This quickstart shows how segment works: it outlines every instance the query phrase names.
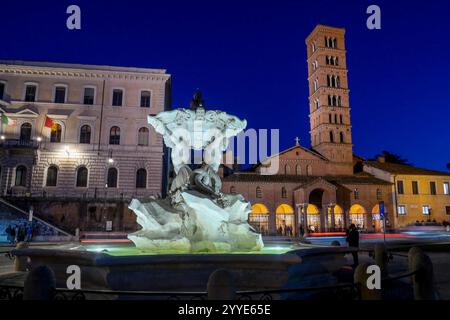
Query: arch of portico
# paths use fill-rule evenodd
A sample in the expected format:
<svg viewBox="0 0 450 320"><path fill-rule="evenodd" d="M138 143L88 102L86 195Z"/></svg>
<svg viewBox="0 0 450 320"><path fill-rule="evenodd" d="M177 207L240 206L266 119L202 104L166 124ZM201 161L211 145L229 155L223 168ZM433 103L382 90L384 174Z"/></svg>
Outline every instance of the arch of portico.
<svg viewBox="0 0 450 320"><path fill-rule="evenodd" d="M320 177L310 182L303 185L294 191L294 199L297 212L296 217L297 227L301 224L307 232L325 231L336 230L336 221L340 221L340 222L344 228L346 224L345 215L341 206L337 206L336 201L336 195L337 187L333 184ZM335 211L337 214L338 218L336 219ZM311 214L311 218L307 217ZM317 214L312 213L317 211Z"/></svg>

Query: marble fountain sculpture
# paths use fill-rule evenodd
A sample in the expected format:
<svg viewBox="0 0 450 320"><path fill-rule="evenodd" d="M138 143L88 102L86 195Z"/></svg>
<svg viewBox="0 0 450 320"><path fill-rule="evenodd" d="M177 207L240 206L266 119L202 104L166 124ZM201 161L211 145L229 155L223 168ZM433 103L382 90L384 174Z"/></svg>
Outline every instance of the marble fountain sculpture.
<svg viewBox="0 0 450 320"><path fill-rule="evenodd" d="M221 192L222 181L217 173L222 159L222 154L228 147L229 139L245 129L247 122L220 110L205 110L201 95L197 91L191 103L191 110L183 108L162 112L155 116L148 116L148 121L163 138L166 146L172 149L171 158L176 175L171 184L167 197L163 199L152 199L148 202L142 203L134 198L128 207L137 214L137 221L143 228L127 237L140 249L146 251L217 252L259 251L263 246L262 237L247 223L248 215L251 211L251 205L240 194L228 194ZM200 168L193 170L189 167L191 150L203 150L204 163Z"/></svg>

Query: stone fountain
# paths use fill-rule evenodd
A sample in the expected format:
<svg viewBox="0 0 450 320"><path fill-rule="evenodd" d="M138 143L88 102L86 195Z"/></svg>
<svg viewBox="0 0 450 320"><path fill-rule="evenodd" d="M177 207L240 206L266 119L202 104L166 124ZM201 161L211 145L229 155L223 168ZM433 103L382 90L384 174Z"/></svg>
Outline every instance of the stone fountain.
<svg viewBox="0 0 450 320"><path fill-rule="evenodd" d="M206 110L200 92L196 91L189 110L182 108L171 111L162 112L155 116L148 116L148 121L163 138L166 146L172 149L171 159L176 176L172 182L166 199L153 199L149 202L143 203L136 199L131 200L129 208L137 214L137 221L143 228L127 237L140 249L147 251L215 252L258 251L263 247L262 237L247 222L252 207L241 195L221 193L222 182L217 173L222 160L222 154L228 147L229 139L245 129L247 122L220 110ZM190 166L191 150L203 150L204 162L200 168L192 170Z"/></svg>

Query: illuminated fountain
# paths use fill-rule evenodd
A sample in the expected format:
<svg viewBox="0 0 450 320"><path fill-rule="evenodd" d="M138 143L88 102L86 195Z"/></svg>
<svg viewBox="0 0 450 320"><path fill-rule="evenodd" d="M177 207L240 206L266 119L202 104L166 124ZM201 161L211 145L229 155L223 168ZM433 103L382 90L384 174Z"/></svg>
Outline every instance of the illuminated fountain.
<svg viewBox="0 0 450 320"><path fill-rule="evenodd" d="M168 197L164 199L153 199L145 204L134 198L128 207L137 214L137 221L143 228L127 237L140 249L147 251L216 252L257 251L264 247L261 237L247 222L252 206L240 195L221 193L222 182L217 173L222 159L222 154L228 147L229 139L245 129L247 122L222 111L214 110L206 111L200 93L196 92L191 103L191 109L179 109L159 113L157 116L148 116L148 121L163 137L165 145L173 150L171 156L176 176L171 184ZM189 167L191 150L204 150L204 164L194 171Z"/></svg>

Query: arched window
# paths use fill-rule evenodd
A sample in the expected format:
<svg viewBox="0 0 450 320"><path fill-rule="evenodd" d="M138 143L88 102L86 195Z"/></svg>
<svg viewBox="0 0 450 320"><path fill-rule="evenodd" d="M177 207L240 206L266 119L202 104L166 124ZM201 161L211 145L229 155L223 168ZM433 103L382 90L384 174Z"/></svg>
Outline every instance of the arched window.
<svg viewBox="0 0 450 320"><path fill-rule="evenodd" d="M146 188L147 186L147 172L145 169L141 168L142 169L138 169L136 173L136 188Z"/></svg>
<svg viewBox="0 0 450 320"><path fill-rule="evenodd" d="M329 117L329 123L332 123L332 116L330 112Z"/></svg>
<svg viewBox="0 0 450 320"><path fill-rule="evenodd" d="M27 169L26 167L21 165L16 168L15 186L17 186L26 187L27 175Z"/></svg>
<svg viewBox="0 0 450 320"><path fill-rule="evenodd" d="M291 169L289 165L285 165L285 174L288 175L292 172L291 171L290 169Z"/></svg>
<svg viewBox="0 0 450 320"><path fill-rule="evenodd" d="M85 167L80 167L79 169L78 167L76 178L76 186L79 187L87 187L88 181L88 169Z"/></svg>
<svg viewBox="0 0 450 320"><path fill-rule="evenodd" d="M262 191L260 187L258 186L256 189L256 198L262 198Z"/></svg>
<svg viewBox="0 0 450 320"><path fill-rule="evenodd" d="M113 126L110 130L110 135L109 144L112 145L120 145L120 128L116 126Z"/></svg>
<svg viewBox="0 0 450 320"><path fill-rule="evenodd" d="M306 169L307 173L308 176L312 176L313 172L312 170L312 166L311 165L307 165Z"/></svg>
<svg viewBox="0 0 450 320"><path fill-rule="evenodd" d="M298 165L296 167L296 175L301 175L301 167L302 166ZM315 139L316 141L316 137L315 135Z"/></svg>
<svg viewBox="0 0 450 320"><path fill-rule="evenodd" d="M52 165L47 170L46 186L49 187L54 187L57 185L57 181L58 169L56 166Z"/></svg>
<svg viewBox="0 0 450 320"><path fill-rule="evenodd" d="M61 142L62 132L62 127L60 124L56 123L54 123L51 128L50 142L59 143Z"/></svg>
<svg viewBox="0 0 450 320"><path fill-rule="evenodd" d="M332 131L329 132L330 142L333 143L334 141L334 136Z"/></svg>
<svg viewBox="0 0 450 320"><path fill-rule="evenodd" d="M231 186L230 189L230 194L235 194L236 193L236 189L235 186Z"/></svg>
<svg viewBox="0 0 450 320"><path fill-rule="evenodd" d="M344 143L344 136L343 132L340 132L340 143Z"/></svg>
<svg viewBox="0 0 450 320"><path fill-rule="evenodd" d="M118 172L116 168L110 168L108 169L107 180L107 187L110 188L117 188Z"/></svg>
<svg viewBox="0 0 450 320"><path fill-rule="evenodd" d="M336 113L334 116L334 123L338 123L338 118Z"/></svg>
<svg viewBox="0 0 450 320"><path fill-rule="evenodd" d="M287 198L287 191L285 187L282 187L281 194L282 198Z"/></svg>
<svg viewBox="0 0 450 320"><path fill-rule="evenodd" d="M23 142L28 142L31 140L31 136L32 126L30 123L24 123L21 125L20 132L20 141Z"/></svg>
<svg viewBox="0 0 450 320"><path fill-rule="evenodd" d="M81 144L90 144L91 142L91 127L88 125L83 125L80 129L80 138L79 140Z"/></svg>
<svg viewBox="0 0 450 320"><path fill-rule="evenodd" d="M138 145L141 146L148 146L149 144L149 129L145 127L143 127L139 129L138 134Z"/></svg>
<svg viewBox="0 0 450 320"><path fill-rule="evenodd" d="M340 118L340 123L343 124L343 117L341 113Z"/></svg>

